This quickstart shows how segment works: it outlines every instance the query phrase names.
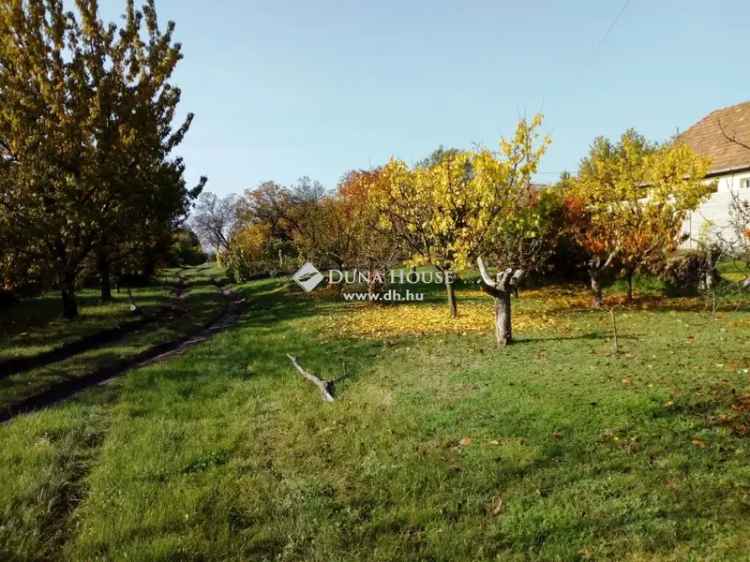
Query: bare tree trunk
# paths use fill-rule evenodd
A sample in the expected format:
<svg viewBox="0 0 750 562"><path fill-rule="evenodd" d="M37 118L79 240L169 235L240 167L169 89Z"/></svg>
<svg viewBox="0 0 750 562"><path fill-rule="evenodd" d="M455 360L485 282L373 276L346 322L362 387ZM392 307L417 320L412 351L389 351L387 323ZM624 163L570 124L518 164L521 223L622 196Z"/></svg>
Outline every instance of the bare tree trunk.
<svg viewBox="0 0 750 562"><path fill-rule="evenodd" d="M382 293L383 285L379 277L379 273L372 265L368 270L368 281L367 285L368 293L368 302L376 302L377 297L375 295Z"/></svg>
<svg viewBox="0 0 750 562"><path fill-rule="evenodd" d="M633 272L629 271L626 276L627 284L627 297L626 299L629 304L633 301Z"/></svg>
<svg viewBox="0 0 750 562"><path fill-rule="evenodd" d="M499 347L510 345L513 341L512 334L512 319L511 300L513 292L517 290L525 275L524 270L508 268L497 273L495 281L491 277L485 267L481 257L477 260L480 271L482 290L494 298L495 306L495 328L496 342Z"/></svg>
<svg viewBox="0 0 750 562"><path fill-rule="evenodd" d="M609 311L611 321L613 336L613 350L614 354L619 354L619 346L618 333L616 319L614 309L612 307Z"/></svg>
<svg viewBox="0 0 750 562"><path fill-rule="evenodd" d="M600 272L592 268L589 271L591 288L593 293L593 305L595 308L599 308L603 306L604 302L602 286L601 285Z"/></svg>
<svg viewBox="0 0 750 562"><path fill-rule="evenodd" d="M495 314L496 342L499 347L505 346L512 343L512 320L511 297L510 292L506 292L495 299Z"/></svg>
<svg viewBox="0 0 750 562"><path fill-rule="evenodd" d="M455 285L452 278L450 272L444 272L446 292L447 292L450 315L454 319L458 317L457 309L457 305L455 291Z"/></svg>
<svg viewBox="0 0 750 562"><path fill-rule="evenodd" d="M63 316L67 319L75 319L78 315L78 308L75 290L75 277L66 273L61 284L61 292L63 308Z"/></svg>
<svg viewBox="0 0 750 562"><path fill-rule="evenodd" d="M111 281L111 266L109 258L103 250L97 256L97 265L100 281L101 300L104 302L108 302L112 300Z"/></svg>

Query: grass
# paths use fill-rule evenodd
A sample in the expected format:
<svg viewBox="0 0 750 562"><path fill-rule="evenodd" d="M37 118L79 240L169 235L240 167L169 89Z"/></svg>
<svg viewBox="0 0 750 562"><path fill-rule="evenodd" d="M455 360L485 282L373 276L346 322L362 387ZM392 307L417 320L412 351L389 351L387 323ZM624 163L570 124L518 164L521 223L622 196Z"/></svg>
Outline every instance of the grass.
<svg viewBox="0 0 750 562"><path fill-rule="evenodd" d="M2 321L0 325L0 361L18 357L27 357L48 351L59 346L108 329L123 325L139 318L130 309L130 301L126 288L113 292L113 299L109 302L101 302L98 289L84 287L77 295L79 306L79 318L70 321L63 318L60 297L57 292L48 292L39 297L25 299L2 310ZM223 277L223 272L210 265L196 268L178 268L163 270L151 285L131 288L133 300L145 315L154 315L175 299L174 290L180 280L184 283L198 285L207 285L211 278Z"/></svg>
<svg viewBox="0 0 750 562"><path fill-rule="evenodd" d="M0 559L135 560L443 561L518 560L717 561L746 560L750 545L749 418L741 397L748 395L750 316L732 303L711 317L701 300L659 300L651 293L618 313L621 354L612 354L608 315L581 307L589 295L568 287L531 290L514 303L519 318L550 317L554 322L525 323L516 345L501 351L492 346L490 301L469 284L461 289L462 303L488 307L485 332L379 335L349 332L353 307L325 294L289 293L281 281L259 281L240 287L252 311L237 325L175 359L137 370L107 386L93 388L66 402L0 426ZM340 378L337 403L327 404L292 369L284 354L296 355L305 367L327 378ZM383 312L399 318L405 325L420 321L420 312L394 305ZM436 306L437 291L421 307Z"/></svg>
<svg viewBox="0 0 750 562"><path fill-rule="evenodd" d="M78 297L80 317L74 321L68 321L62 318L60 296L55 292L47 293L39 297L26 299L3 310L3 320L0 324L0 360L28 356L47 351L60 345L136 319L129 307L129 302L126 292L113 292L113 300L109 302L101 302L98 290L91 288L80 290ZM153 285L133 288L132 293L135 301L146 314L156 313L160 307L168 303L170 299L171 286L175 281L174 271L167 271Z"/></svg>
<svg viewBox="0 0 750 562"><path fill-rule="evenodd" d="M165 285L157 284L134 293L134 301L148 314L157 314L157 308L174 302L178 310L163 314L159 320L115 341L49 364L0 378L0 411L26 400L54 387L87 375L95 370L114 365L119 361L133 357L156 344L170 341L195 331L215 317L225 304L225 299L211 281L218 278L221 271L204 267L180 271L170 270L165 273L174 279L177 274L184 280L186 288L182 298L178 301ZM67 321L54 318L45 324L36 313L40 307L47 307L48 295L36 301L24 302L11 310L11 318L22 318L23 310L28 310L29 316L6 327L6 332L12 333L21 323L26 331L9 336L5 355L14 357L31 355L35 352L46 351L60 344L60 340L69 342L121 324L130 314L128 297L118 296L112 304L83 306L81 321ZM65 337L60 337L60 331L64 331Z"/></svg>

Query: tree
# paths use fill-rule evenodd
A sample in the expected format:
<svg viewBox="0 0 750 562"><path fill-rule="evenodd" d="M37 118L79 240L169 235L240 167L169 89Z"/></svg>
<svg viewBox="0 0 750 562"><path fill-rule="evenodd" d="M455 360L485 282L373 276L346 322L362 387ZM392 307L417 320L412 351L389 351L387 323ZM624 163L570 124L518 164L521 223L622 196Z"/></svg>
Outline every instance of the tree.
<svg viewBox="0 0 750 562"><path fill-rule="evenodd" d="M243 196L237 202L237 221L241 228L255 224L266 225L270 228L273 250L278 260L278 269L283 269L288 258L293 258L295 254L290 223L292 200L292 195L289 189L273 181L265 181L255 188L246 190Z"/></svg>
<svg viewBox="0 0 750 562"><path fill-rule="evenodd" d="M95 249L97 270L99 275L102 300L111 299L110 277L113 273L121 277L125 273L146 280L153 276L158 266L170 260L172 253L172 242L175 234L180 232L194 200L202 190L206 180L202 177L197 187L188 190L184 176L184 162L179 158L172 160L165 157L161 163L154 162L152 166L141 166L149 172L139 179L134 176L132 186L141 185L138 201L133 197L129 210L124 205L112 221L120 226L116 229L110 229L104 232Z"/></svg>
<svg viewBox="0 0 750 562"><path fill-rule="evenodd" d="M606 224L593 221L591 211L580 197L566 190L564 203L565 217L565 230L583 251L585 255L585 265L593 295L593 307L600 307L604 305L603 280L607 273L616 267L617 249L617 240L612 229ZM564 185L560 189L567 189Z"/></svg>
<svg viewBox="0 0 750 562"><path fill-rule="evenodd" d="M272 229L270 225L263 223L250 223L236 229L232 235L225 260L229 271L235 274L241 281L251 280L254 276L270 272L275 265L274 246L274 240L272 236Z"/></svg>
<svg viewBox="0 0 750 562"><path fill-rule="evenodd" d="M343 268L353 242L346 232L347 227L340 202L335 195L327 192L319 182L303 177L290 188L270 181L261 184L253 190L247 190L238 203L238 223L241 228L251 225L264 225L270 228L270 234L282 267L286 256L314 262L319 266L331 265Z"/></svg>
<svg viewBox="0 0 750 562"><path fill-rule="evenodd" d="M172 236L172 246L171 251L172 265L183 266L194 266L202 264L206 262L207 256L201 246L200 241L196 233L186 227L176 229Z"/></svg>
<svg viewBox="0 0 750 562"><path fill-rule="evenodd" d="M273 182L265 182L252 190L248 190L238 202L238 220L237 235L230 240L231 251L236 263L243 263L245 271L268 267L269 259L268 250L278 254L280 267L287 256L310 261L321 267L332 266L340 270L351 269L366 270L374 281L385 276L385 271L394 261L398 251L391 238L378 229L379 215L374 205L374 195L379 187L380 170L369 171L353 171L346 174L334 193L326 192L322 185L307 178L302 178L293 187L285 187ZM261 232L266 240L264 251L258 251L258 240ZM377 283L372 283L368 289L375 291Z"/></svg>
<svg viewBox="0 0 750 562"><path fill-rule="evenodd" d="M377 206L383 184L381 180L382 169L349 171L339 184L336 196L336 200L345 230L342 234L350 241L344 260L347 265L361 271L366 272L368 295L372 296L382 290L387 281L387 273L403 253L397 241L385 230L380 225L380 215Z"/></svg>
<svg viewBox="0 0 750 562"><path fill-rule="evenodd" d="M70 318L77 316L76 281L86 259L96 248L108 248L120 240L124 224L139 230L139 218L154 221L149 206L155 200L165 202L161 188L177 196L170 201L174 216L202 187L204 180L192 191L184 189L181 160L170 160L169 153L181 142L192 121L192 114L173 132L172 121L181 92L167 82L181 56L179 44L172 44L173 23L163 32L159 29L153 0L148 0L142 10L136 10L132 0L127 2L123 26L105 25L98 17L98 4L93 0L75 0L78 16L65 11L60 0L0 1L0 174L7 189L2 200L3 212L11 214L23 254L38 263L49 263L62 293L64 316Z"/></svg>
<svg viewBox="0 0 750 562"><path fill-rule="evenodd" d="M443 273L451 316L457 316L454 281L457 272L468 267L495 234L498 222L511 211L522 182L528 187L531 175L547 144L547 139L539 146L534 145L535 131L541 123L540 115L531 121L521 120L512 140L501 140L500 159L487 149L479 149L472 151L438 151L423 164L411 169L404 162L393 159L382 169L383 190L378 203L382 223L412 255L412 263L429 263Z"/></svg>
<svg viewBox="0 0 750 562"><path fill-rule="evenodd" d="M467 155L463 153L453 153L430 166L411 169L402 161L393 159L383 167L381 179L383 188L379 190L379 198L376 202L380 217L380 224L409 253L412 265L431 264L444 276L449 309L451 317L457 317L457 308L453 278L456 262L454 246L458 232L456 225L463 222L464 208L452 205L453 201L441 200L441 195L460 191L465 193L468 177L464 176ZM441 189L441 178L447 186Z"/></svg>
<svg viewBox="0 0 750 562"><path fill-rule="evenodd" d="M213 248L218 255L230 251L230 238L238 220L239 212L237 201L234 195L221 197L209 192L205 192L199 198L191 218L191 226L202 241Z"/></svg>
<svg viewBox="0 0 750 562"><path fill-rule="evenodd" d="M265 181L254 189L246 190L244 196L238 203L238 220L245 224L250 223L260 223L270 225L273 237L279 239L287 239L289 231L288 223L290 218L291 194L288 189L273 181Z"/></svg>
<svg viewBox="0 0 750 562"><path fill-rule="evenodd" d="M504 346L513 343L512 320L512 295L518 291L523 281L531 272L541 271L554 245L551 240L555 233L552 218L556 211L557 197L553 192L539 190L533 186L532 179L549 142L548 138L541 139L538 130L542 122L542 116L536 116L531 121L521 120L511 141L502 140L498 156L486 151L481 152L482 158L475 166L478 183L483 187L492 203L489 207L495 210L474 224L481 241L477 258L481 288L495 300L495 333L497 346ZM489 256L496 265L497 272L493 280L481 256Z"/></svg>
<svg viewBox="0 0 750 562"><path fill-rule="evenodd" d="M615 257L628 283L628 301L632 300L632 280L635 273L642 271L656 271L664 262L667 256L679 246L681 230L688 212L696 208L715 189L705 178L709 164L708 160L697 155L686 145L674 142L658 145L651 143L633 130L624 132L617 144L601 137L595 140L588 155L582 162L570 193L586 226L581 239L590 250L592 258L601 261L602 266L611 264Z"/></svg>

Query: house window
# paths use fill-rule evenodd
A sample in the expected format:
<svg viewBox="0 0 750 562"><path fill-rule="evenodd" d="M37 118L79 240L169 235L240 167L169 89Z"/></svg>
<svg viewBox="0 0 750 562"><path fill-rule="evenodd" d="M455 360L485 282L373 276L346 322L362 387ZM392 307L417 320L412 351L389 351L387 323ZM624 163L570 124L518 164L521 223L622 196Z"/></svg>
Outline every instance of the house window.
<svg viewBox="0 0 750 562"><path fill-rule="evenodd" d="M740 181L740 187L743 188L750 189L750 178L742 178Z"/></svg>

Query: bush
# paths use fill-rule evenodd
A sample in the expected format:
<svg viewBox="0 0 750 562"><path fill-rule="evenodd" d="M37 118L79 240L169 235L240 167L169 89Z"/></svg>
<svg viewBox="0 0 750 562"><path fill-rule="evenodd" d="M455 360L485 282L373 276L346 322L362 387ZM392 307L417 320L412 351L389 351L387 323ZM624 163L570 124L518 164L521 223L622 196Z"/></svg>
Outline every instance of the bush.
<svg viewBox="0 0 750 562"><path fill-rule="evenodd" d="M713 277L713 281L717 281L720 277L713 265L713 259L702 251L684 251L669 257L659 274L659 278L664 284L664 291L667 296L695 296L705 289L705 282L709 274Z"/></svg>

